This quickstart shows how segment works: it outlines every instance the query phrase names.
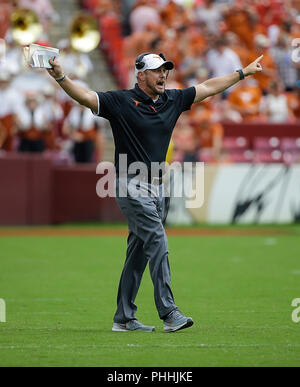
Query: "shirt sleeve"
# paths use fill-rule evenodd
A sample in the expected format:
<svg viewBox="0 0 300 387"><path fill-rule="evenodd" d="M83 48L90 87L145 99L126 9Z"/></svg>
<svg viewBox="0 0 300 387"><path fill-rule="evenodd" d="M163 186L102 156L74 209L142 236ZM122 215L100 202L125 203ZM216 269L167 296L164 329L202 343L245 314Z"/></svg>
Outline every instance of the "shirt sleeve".
<svg viewBox="0 0 300 387"><path fill-rule="evenodd" d="M98 100L98 110L93 112L94 115L108 119L115 116L118 112L120 108L121 104L121 99L120 92L118 91L110 91L106 92L96 92Z"/></svg>
<svg viewBox="0 0 300 387"><path fill-rule="evenodd" d="M181 113L185 111L190 110L192 105L194 102L196 94L196 91L195 86L183 89L178 89L172 90L172 93L179 111Z"/></svg>

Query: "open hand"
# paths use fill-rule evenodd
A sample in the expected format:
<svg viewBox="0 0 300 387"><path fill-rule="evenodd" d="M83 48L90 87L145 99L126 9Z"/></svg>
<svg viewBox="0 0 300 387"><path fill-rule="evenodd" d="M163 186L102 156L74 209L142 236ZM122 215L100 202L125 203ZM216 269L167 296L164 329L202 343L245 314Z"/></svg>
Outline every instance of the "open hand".
<svg viewBox="0 0 300 387"><path fill-rule="evenodd" d="M252 75L258 72L260 72L262 71L262 67L260 63L259 63L262 59L264 55L259 56L254 62L250 63L247 67L246 66L243 70L245 76Z"/></svg>
<svg viewBox="0 0 300 387"><path fill-rule="evenodd" d="M50 58L49 63L51 64L52 68L53 69L47 69L48 73L55 79L60 78L63 76L63 71L61 66L58 61L57 63L54 58L53 58L54 60L51 60Z"/></svg>

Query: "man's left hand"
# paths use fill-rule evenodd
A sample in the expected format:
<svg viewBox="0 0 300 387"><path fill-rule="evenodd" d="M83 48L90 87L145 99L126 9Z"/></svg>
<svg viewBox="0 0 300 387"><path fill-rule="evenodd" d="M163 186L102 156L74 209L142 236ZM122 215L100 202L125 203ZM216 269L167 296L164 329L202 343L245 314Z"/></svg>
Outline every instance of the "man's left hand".
<svg viewBox="0 0 300 387"><path fill-rule="evenodd" d="M264 55L259 56L254 62L250 63L248 66L243 69L243 74L244 72L245 77L251 75L256 74L254 73L260 72L262 71L262 67L260 63L259 63L262 59Z"/></svg>

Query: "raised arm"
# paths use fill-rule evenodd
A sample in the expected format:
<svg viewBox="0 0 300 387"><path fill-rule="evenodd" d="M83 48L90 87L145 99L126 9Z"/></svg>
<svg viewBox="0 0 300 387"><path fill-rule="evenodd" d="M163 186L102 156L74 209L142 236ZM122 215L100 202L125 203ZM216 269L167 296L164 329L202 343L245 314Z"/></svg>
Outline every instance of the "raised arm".
<svg viewBox="0 0 300 387"><path fill-rule="evenodd" d="M74 82L68 76L64 75L62 68L59 62L50 60L49 62L52 66L52 69L47 70L50 75L59 83L62 88L69 96L75 100L80 104L85 106L96 112L98 109L98 100L96 92L88 90Z"/></svg>
<svg viewBox="0 0 300 387"><path fill-rule="evenodd" d="M222 92L237 83L240 79L240 74L237 72L224 76L210 79L202 83L195 86L196 92L194 103L199 102L210 96L212 96ZM242 70L244 77L257 73L262 71L262 67L259 62L263 59L263 55L257 58L257 59Z"/></svg>

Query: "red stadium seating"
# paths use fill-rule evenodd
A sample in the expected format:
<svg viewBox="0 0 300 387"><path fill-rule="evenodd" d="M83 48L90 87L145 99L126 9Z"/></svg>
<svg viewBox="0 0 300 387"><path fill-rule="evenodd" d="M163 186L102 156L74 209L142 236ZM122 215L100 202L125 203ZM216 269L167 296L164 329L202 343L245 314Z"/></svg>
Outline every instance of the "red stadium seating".
<svg viewBox="0 0 300 387"><path fill-rule="evenodd" d="M283 153L279 150L278 149L272 150L268 149L270 150L256 150L254 154L254 162L257 163L282 163L283 161Z"/></svg>
<svg viewBox="0 0 300 387"><path fill-rule="evenodd" d="M300 161L300 137L298 138L294 138L284 137L286 138L282 138L281 142L281 146L280 146L283 153L283 161L284 163L290 165L288 164L299 163Z"/></svg>
<svg viewBox="0 0 300 387"><path fill-rule="evenodd" d="M214 160L213 153L212 155L212 150L209 148L202 148L198 153L198 157L199 161L207 163L213 162Z"/></svg>
<svg viewBox="0 0 300 387"><path fill-rule="evenodd" d="M288 151L285 151L283 154L283 162L288 165L296 163L300 163L300 150L292 150Z"/></svg>
<svg viewBox="0 0 300 387"><path fill-rule="evenodd" d="M272 150L279 149L280 147L280 141L278 137L255 137L253 141L253 146L254 150Z"/></svg>
<svg viewBox="0 0 300 387"><path fill-rule="evenodd" d="M99 5L97 0L82 0L82 7L92 13L98 19L100 34L101 32L101 41L100 46L106 58L111 71L115 78L118 85L121 89L127 88L129 80L129 73L126 64L123 47L124 41L121 29L121 23L117 15L113 12L108 12L104 13L100 16L97 15L97 6Z"/></svg>
<svg viewBox="0 0 300 387"><path fill-rule="evenodd" d="M229 152L228 153L228 158L230 162L235 163L251 163L253 160L253 151L249 150L233 150Z"/></svg>
<svg viewBox="0 0 300 387"><path fill-rule="evenodd" d="M300 137L298 138L294 138L284 137L286 138L282 138L281 141L280 147L282 151L285 151L296 150L300 151Z"/></svg>
<svg viewBox="0 0 300 387"><path fill-rule="evenodd" d="M241 136L239 137L224 137L223 142L223 148L227 150L239 149L244 150L249 149L249 140L246 138Z"/></svg>

